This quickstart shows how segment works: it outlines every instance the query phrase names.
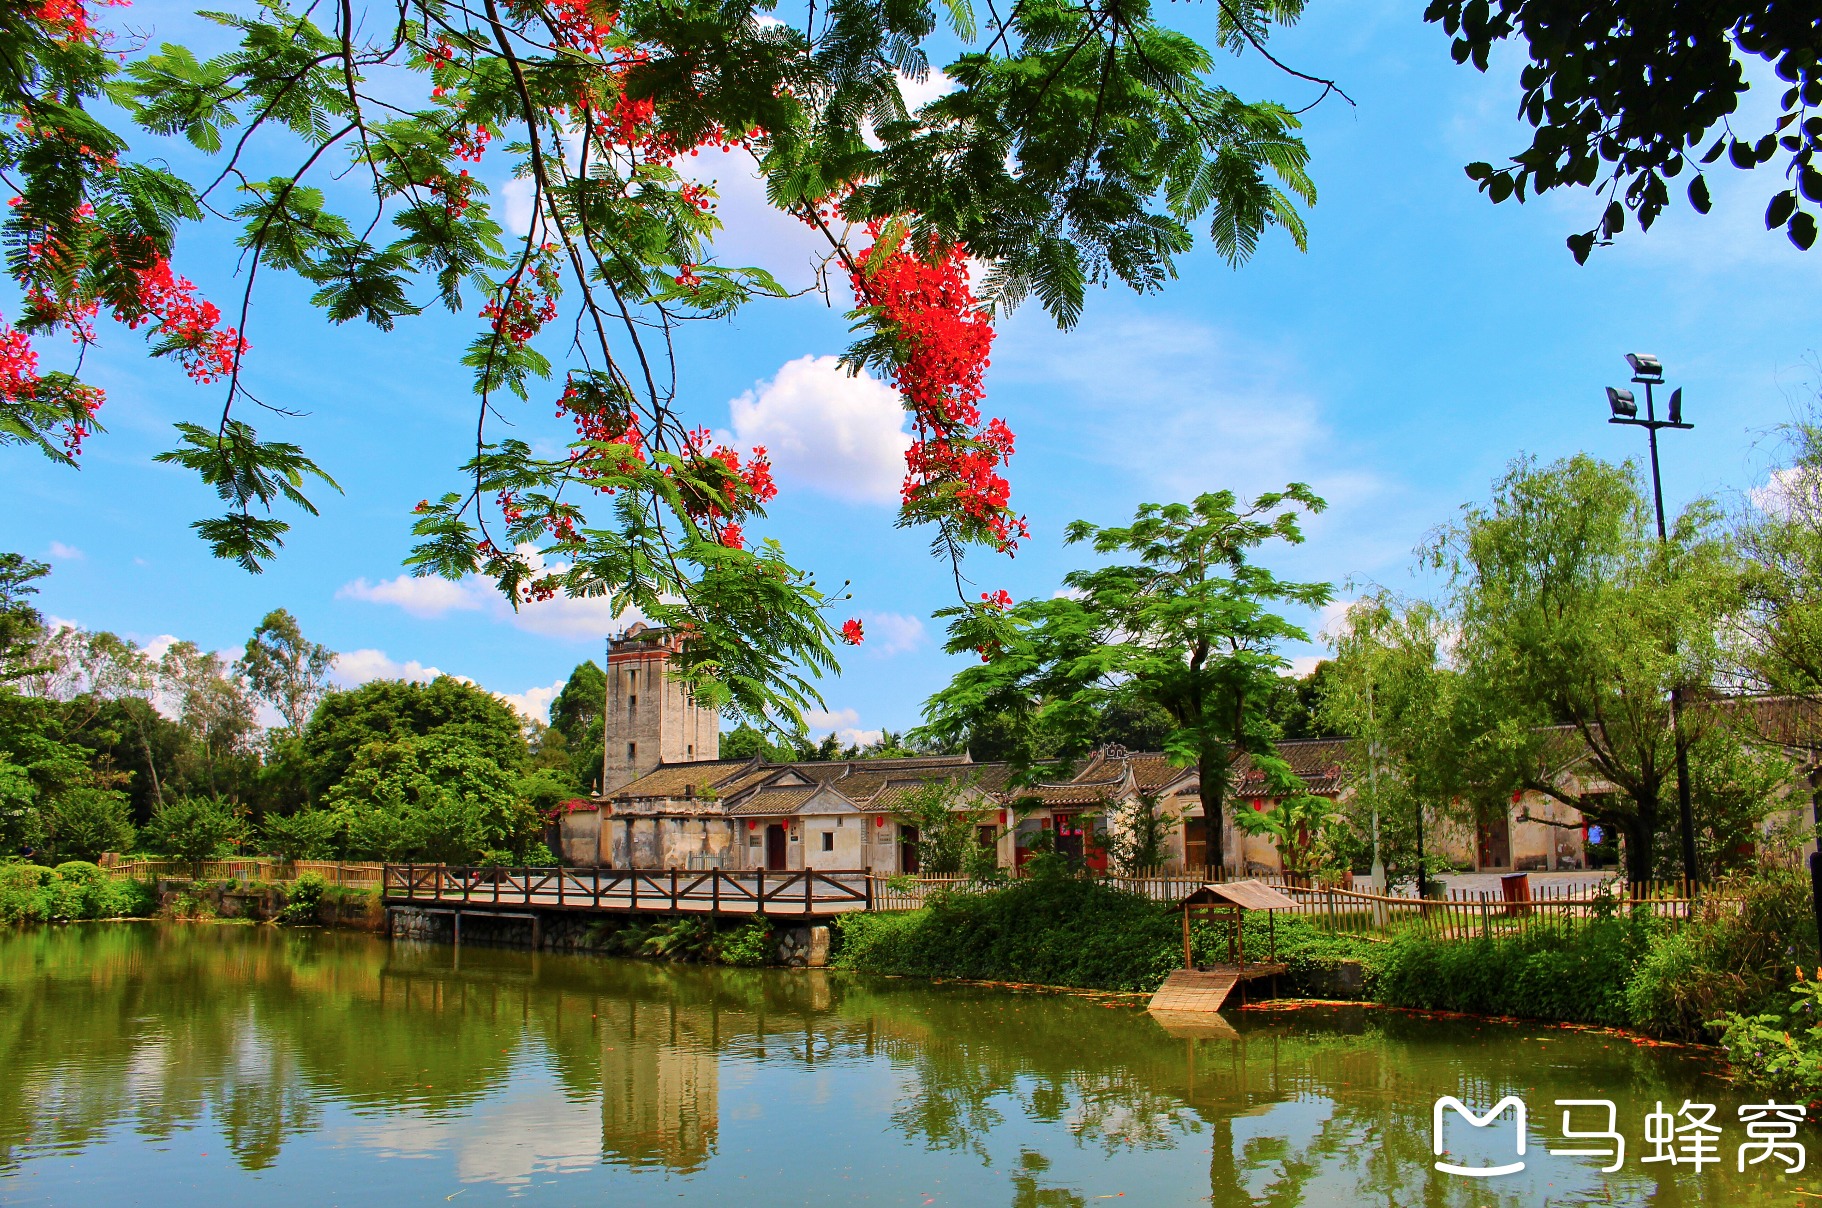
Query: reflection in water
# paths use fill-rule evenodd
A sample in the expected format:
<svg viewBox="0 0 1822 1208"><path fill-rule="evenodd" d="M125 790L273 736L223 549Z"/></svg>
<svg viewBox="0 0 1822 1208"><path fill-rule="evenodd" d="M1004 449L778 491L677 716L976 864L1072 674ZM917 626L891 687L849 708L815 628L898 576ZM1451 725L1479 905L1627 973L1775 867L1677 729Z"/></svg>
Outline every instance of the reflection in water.
<svg viewBox="0 0 1822 1208"><path fill-rule="evenodd" d="M1104 1195L1139 1203L1448 1205L1789 1200L1803 1180L1723 1166L1698 1173L1639 1164L1602 1176L1598 1159L1549 1157L1554 1098L1614 1098L1635 1147L1652 1102L1713 1101L1731 1122L1736 1104L1694 1059L1597 1034L1334 1008L1236 1013L1235 1034L1171 1035L1139 1011L1079 998L823 974L704 969L481 950L462 953L332 933L150 924L82 926L0 934L0 1201L93 1202L122 1188L147 1194L165 1182L204 1203L243 1193L303 1204L356 1187L360 1199L436 1203L475 1183L565 1203L673 1183L666 1199L738 1196L748 1202L1082 1205ZM1479 1185L1432 1169L1430 1108L1439 1094L1485 1105L1510 1092L1531 1105L1531 1160L1524 1174ZM1497 1160L1498 1136L1451 1137L1463 1160Z"/></svg>

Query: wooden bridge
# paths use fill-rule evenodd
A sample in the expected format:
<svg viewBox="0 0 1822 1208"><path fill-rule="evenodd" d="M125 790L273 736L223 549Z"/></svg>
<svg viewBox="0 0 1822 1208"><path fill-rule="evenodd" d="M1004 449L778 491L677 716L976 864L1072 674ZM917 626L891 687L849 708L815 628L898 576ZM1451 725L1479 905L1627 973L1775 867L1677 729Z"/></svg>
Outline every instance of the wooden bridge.
<svg viewBox="0 0 1822 1208"><path fill-rule="evenodd" d="M751 915L817 917L874 908L873 876L866 871L666 870L583 868L515 868L388 864L382 872L382 896L386 905L452 906L484 913L537 910L719 915Z"/></svg>

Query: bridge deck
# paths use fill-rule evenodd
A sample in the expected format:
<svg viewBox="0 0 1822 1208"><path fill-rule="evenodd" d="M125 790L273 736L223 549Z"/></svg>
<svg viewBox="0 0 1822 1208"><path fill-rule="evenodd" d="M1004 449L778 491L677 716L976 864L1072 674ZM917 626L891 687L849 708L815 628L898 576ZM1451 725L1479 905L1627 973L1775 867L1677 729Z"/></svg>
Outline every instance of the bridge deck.
<svg viewBox="0 0 1822 1208"><path fill-rule="evenodd" d="M536 868L523 869L412 865L386 865L382 879L382 895L387 905L455 905L479 911L531 908L553 910L821 916L873 908L873 877L866 871L759 871Z"/></svg>

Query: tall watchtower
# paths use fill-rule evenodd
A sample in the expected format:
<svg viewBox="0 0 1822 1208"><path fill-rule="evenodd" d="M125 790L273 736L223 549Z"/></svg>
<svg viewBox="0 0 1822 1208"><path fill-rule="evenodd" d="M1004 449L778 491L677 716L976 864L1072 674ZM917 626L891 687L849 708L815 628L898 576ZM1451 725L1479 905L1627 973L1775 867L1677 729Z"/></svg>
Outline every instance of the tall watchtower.
<svg viewBox="0 0 1822 1208"><path fill-rule="evenodd" d="M681 649L681 638L637 621L610 642L607 660L602 795L608 795L655 769L658 765L719 759L719 714L701 706L668 674L669 659Z"/></svg>

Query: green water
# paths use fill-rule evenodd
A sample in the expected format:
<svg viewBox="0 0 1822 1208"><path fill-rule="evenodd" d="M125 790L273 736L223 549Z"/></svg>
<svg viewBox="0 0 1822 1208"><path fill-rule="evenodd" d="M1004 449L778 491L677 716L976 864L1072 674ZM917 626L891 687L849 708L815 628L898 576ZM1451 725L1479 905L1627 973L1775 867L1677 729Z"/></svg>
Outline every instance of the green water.
<svg viewBox="0 0 1822 1208"><path fill-rule="evenodd" d="M1701 1056L1597 1034L1343 1007L1231 1012L1235 1037L1171 1036L1141 1010L1091 999L813 972L743 971L389 943L364 936L260 927L98 924L0 933L0 1201L9 1204L434 1204L455 1203L799 1205L1357 1204L1803 1203L1822 1188L1822 1130L1803 1126L1814 1167L1793 1175L1735 1171L1740 1102ZM1432 1103L1446 1093L1480 1109L1511 1093L1531 1109L1525 1170L1495 1179L1470 1179L1432 1169ZM1643 1117L1661 1100L1672 1113L1687 1100L1717 1105L1720 1163L1699 1170L1646 1163ZM1601 1174L1602 1158L1562 1156L1558 1098L1613 1099L1628 1149L1620 1172ZM1480 1131L1449 1121L1447 1161L1486 1166L1512 1160L1513 1130L1502 1120Z"/></svg>

